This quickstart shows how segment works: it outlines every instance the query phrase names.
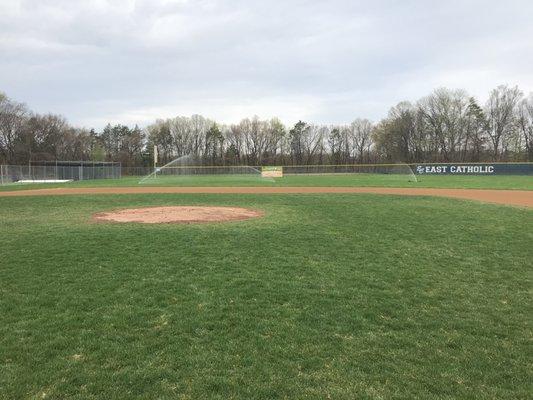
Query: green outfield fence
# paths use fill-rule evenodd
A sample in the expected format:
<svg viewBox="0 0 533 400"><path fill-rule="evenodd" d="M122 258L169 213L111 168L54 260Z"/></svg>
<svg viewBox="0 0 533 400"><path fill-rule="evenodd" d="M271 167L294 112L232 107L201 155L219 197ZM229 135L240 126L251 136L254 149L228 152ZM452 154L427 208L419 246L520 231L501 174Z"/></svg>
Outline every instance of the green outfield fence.
<svg viewBox="0 0 533 400"><path fill-rule="evenodd" d="M323 165L293 165L283 166L284 174L319 174L360 173L374 173L381 174L394 173L402 166L408 166L415 175L523 175L533 175L533 162L497 162L493 163L393 163L371 164Z"/></svg>
<svg viewBox="0 0 533 400"><path fill-rule="evenodd" d="M437 175L441 174L470 175L533 175L533 162L497 162L493 163L390 163L368 164L344 164L334 165L330 164L314 165L281 165L284 175L311 174L339 174L362 173L391 174L410 168L415 175ZM184 165L166 168L162 175L188 175L235 174L242 173L240 169L245 166L216 166L198 165L194 166ZM151 174L155 169L148 167L122 167L122 174L129 176L143 176ZM261 171L262 166L245 167Z"/></svg>
<svg viewBox="0 0 533 400"><path fill-rule="evenodd" d="M488 163L484 162L470 163L391 163L369 164L346 164L334 165L330 164L314 165L282 165L284 175L315 174L343 174L364 173L389 174L404 173L410 169L414 175L533 175L533 162L500 162ZM123 176L146 176L154 172L153 167L140 166L130 167L123 167L119 162L65 161L45 161L22 165L0 165L0 183L4 184L24 180L77 180L100 179L117 179ZM167 168L163 175L214 175L251 173L261 170L262 166L241 166L231 165L219 166L197 165L184 165Z"/></svg>
<svg viewBox="0 0 533 400"><path fill-rule="evenodd" d="M533 175L533 162L496 162L492 163L428 163L410 164L414 173L418 175L504 175Z"/></svg>

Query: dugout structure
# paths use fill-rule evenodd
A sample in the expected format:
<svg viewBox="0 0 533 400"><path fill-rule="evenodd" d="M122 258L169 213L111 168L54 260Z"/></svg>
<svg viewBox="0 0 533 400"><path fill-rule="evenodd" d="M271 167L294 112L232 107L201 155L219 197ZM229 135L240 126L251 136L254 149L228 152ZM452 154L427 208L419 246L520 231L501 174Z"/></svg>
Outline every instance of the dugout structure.
<svg viewBox="0 0 533 400"><path fill-rule="evenodd" d="M33 161L25 165L0 165L0 183L5 184L19 182L38 182L71 181L101 179L117 179L121 177L121 163L117 162L87 161Z"/></svg>

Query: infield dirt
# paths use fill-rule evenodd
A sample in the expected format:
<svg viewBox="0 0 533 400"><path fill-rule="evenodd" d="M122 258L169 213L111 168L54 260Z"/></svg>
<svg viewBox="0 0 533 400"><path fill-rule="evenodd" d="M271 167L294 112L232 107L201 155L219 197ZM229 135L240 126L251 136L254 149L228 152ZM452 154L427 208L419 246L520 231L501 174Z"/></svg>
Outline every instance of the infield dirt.
<svg viewBox="0 0 533 400"><path fill-rule="evenodd" d="M54 195L70 195L121 194L169 194L192 193L221 194L308 194L329 193L356 194L361 193L410 196L432 196L453 198L524 207L533 207L533 191L523 190L498 190L476 189L451 189L429 188L393 188L371 187L111 187L97 187L93 188L56 188L8 191L0 192L0 196L31 196Z"/></svg>

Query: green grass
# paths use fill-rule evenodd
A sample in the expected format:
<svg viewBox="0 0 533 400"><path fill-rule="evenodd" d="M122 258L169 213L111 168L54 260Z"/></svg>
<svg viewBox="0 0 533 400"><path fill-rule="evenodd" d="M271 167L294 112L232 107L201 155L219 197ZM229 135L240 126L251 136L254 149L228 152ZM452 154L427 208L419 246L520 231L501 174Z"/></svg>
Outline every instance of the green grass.
<svg viewBox="0 0 533 400"><path fill-rule="evenodd" d="M274 179L265 179L252 175L208 175L204 176L160 177L139 184L140 177L125 177L121 179L95 180L80 181L61 184L12 184L0 186L0 190L18 190L57 187L113 187L136 186L249 186L346 186L401 187L458 188L487 189L510 189L533 190L533 176L515 176L511 175L477 176L432 175L418 176L418 182L411 182L408 175L380 174L346 174L326 175L288 175L282 178Z"/></svg>
<svg viewBox="0 0 533 400"><path fill-rule="evenodd" d="M91 196L0 198L0 224L2 231L0 275L0 398L5 399L157 399L326 399L504 399L530 399L532 385L532 308L533 210L437 198L358 195L109 195ZM92 223L91 213L124 207L178 204L238 205L262 209L267 214L261 219L221 224L189 225L147 225Z"/></svg>

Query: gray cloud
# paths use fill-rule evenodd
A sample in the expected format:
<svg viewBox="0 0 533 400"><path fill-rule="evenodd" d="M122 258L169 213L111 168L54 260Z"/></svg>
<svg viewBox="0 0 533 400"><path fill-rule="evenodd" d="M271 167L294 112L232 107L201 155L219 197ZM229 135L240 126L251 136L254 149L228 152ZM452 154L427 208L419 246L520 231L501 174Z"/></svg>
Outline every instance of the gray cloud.
<svg viewBox="0 0 533 400"><path fill-rule="evenodd" d="M278 116L289 124L300 118L314 122L343 123L358 117L382 118L393 103L404 99L415 100L438 86L461 87L484 100L490 89L500 84L518 85L526 92L532 91L533 28L530 22L533 6L530 1L450 1L444 2L412 1L258 1L254 0L132 1L5 0L0 2L0 90L40 112L62 113L73 123L99 128L109 121L143 125L157 118L198 113L226 122L255 114L264 117Z"/></svg>

